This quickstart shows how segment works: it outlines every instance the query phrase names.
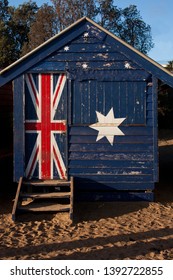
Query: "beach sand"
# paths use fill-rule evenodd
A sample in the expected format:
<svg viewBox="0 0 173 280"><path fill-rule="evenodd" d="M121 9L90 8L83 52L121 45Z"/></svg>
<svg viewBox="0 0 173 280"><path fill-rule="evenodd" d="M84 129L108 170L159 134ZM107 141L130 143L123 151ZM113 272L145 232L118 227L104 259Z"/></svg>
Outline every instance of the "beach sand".
<svg viewBox="0 0 173 280"><path fill-rule="evenodd" d="M69 219L68 213L48 214L21 214L15 224L11 218L11 213L15 192L10 194L8 188L0 193L0 260L26 260L30 259L45 260L81 260L99 260L103 259L107 260L140 259L154 260L173 259L173 158L173 135L172 131L161 131L159 139L160 175L160 182L156 184L155 197L155 202L104 202L82 203L75 203L73 224ZM5 182L1 181L1 188Z"/></svg>

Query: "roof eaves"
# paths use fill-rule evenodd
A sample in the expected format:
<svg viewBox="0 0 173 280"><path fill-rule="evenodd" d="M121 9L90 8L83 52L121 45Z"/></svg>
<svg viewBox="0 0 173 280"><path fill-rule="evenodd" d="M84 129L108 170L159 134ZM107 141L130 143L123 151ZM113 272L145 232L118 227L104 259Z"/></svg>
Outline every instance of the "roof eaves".
<svg viewBox="0 0 173 280"><path fill-rule="evenodd" d="M95 25L96 27L105 32L110 36L125 46L130 49L137 54L154 65L155 66L157 67L169 75L173 77L173 73L172 73L163 67L161 64L157 63L157 62L146 55L142 53L124 41L118 37L101 26L96 23L92 20L86 17L86 20Z"/></svg>
<svg viewBox="0 0 173 280"><path fill-rule="evenodd" d="M34 49L25 55L20 58L16 61L0 71L0 75L1 75L10 70L15 66L26 59L27 58L39 50L43 47L45 46L54 40L58 38L63 34L68 31L81 22L87 18L85 17L84 17L80 19L63 30L54 36L49 39L45 42Z"/></svg>
<svg viewBox="0 0 173 280"><path fill-rule="evenodd" d="M160 64L155 61L146 55L142 53L118 37L101 26L99 25L95 22L87 17L83 17L77 21L66 28L59 33L52 37L42 44L40 45L36 48L13 63L2 70L0 71L0 75L1 75L10 70L15 66L26 59L33 54L54 40L59 38L60 36L68 31L81 22L85 20L96 26L96 27L104 32L111 37L116 40L123 45L134 52L141 57L151 63L158 68L163 71L171 77L173 77L173 73L172 73L166 69Z"/></svg>

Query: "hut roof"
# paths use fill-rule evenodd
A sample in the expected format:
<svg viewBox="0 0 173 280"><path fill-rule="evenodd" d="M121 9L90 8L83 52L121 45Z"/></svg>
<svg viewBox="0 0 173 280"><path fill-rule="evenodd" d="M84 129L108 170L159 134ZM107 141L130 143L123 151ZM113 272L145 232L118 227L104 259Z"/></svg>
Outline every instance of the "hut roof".
<svg viewBox="0 0 173 280"><path fill-rule="evenodd" d="M106 38L107 42L116 45L119 51L127 57L131 59L139 65L139 66L147 71L173 88L173 74L166 69L161 65L146 55L145 55L116 36L87 17L83 17L71 25L39 46L7 67L0 71L0 86L1 86L12 80L16 78L27 71L37 63L41 61L45 58L50 55L55 51L64 46L72 40L87 31L87 30L91 25L94 27L97 34L97 37L101 39Z"/></svg>

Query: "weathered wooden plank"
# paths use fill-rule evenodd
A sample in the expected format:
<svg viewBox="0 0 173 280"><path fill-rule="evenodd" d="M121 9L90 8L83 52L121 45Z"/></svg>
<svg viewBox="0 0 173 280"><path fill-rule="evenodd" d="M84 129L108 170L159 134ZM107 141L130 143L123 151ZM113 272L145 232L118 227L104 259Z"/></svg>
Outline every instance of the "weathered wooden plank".
<svg viewBox="0 0 173 280"><path fill-rule="evenodd" d="M105 53L113 51L111 52L115 53L113 52L117 52L117 49L111 47L113 46L109 45L105 45L104 43L100 42L97 43L95 42L89 44L83 43L79 43L79 44L74 42L68 45L69 49L68 51L74 53L83 53L87 52L92 53ZM64 47L59 50L59 53L66 53L66 50L64 50Z"/></svg>
<svg viewBox="0 0 173 280"><path fill-rule="evenodd" d="M147 125L149 127L153 127L153 119L151 118L147 118L146 126Z"/></svg>
<svg viewBox="0 0 173 280"><path fill-rule="evenodd" d="M88 89L88 81L84 81L82 84L82 90L81 88L82 92L81 99L81 104L77 103L78 107L77 109L77 113L79 112L79 108L82 108L80 116L81 118L81 123L88 123L88 119L90 119L90 112L91 112L93 108L92 109L93 104L90 102L90 98L91 94L90 87Z"/></svg>
<svg viewBox="0 0 173 280"><path fill-rule="evenodd" d="M123 144L116 144L115 142L114 146L111 145L107 146L103 145L105 144L100 144L96 143L94 144L90 143L92 144L82 144L84 145L78 144L71 144L69 147L69 152L89 152L93 151L94 153L97 149L97 152L105 152L105 150L109 152L148 152L152 152L153 150L153 145L144 143L134 144L135 143L129 144L130 143L126 144L122 143Z"/></svg>
<svg viewBox="0 0 173 280"><path fill-rule="evenodd" d="M148 175L152 175L153 173L153 169L139 168L118 168L98 168L93 166L93 168L86 167L84 168L69 168L69 173L74 175L75 176L81 175L84 174L100 175L104 175L106 176L111 175L128 176L135 176Z"/></svg>
<svg viewBox="0 0 173 280"><path fill-rule="evenodd" d="M30 72L35 73L33 72L37 72L41 73L47 71L65 71L66 69L66 62L50 61L41 61L41 62L35 65L30 70Z"/></svg>
<svg viewBox="0 0 173 280"><path fill-rule="evenodd" d="M77 122L77 123L81 123L81 107L82 99L81 101L82 95L80 93L82 86L82 84L72 82L72 90L71 88L72 96L72 101L71 99L72 105L72 118L71 116L72 120L71 119L72 123Z"/></svg>
<svg viewBox="0 0 173 280"><path fill-rule="evenodd" d="M153 134L153 131L151 127L139 126L127 126L121 125L121 131L122 129L126 137L127 136L148 136ZM74 135L72 136L79 135L95 135L95 131L87 126L81 126L77 125L75 126L70 126L69 129L69 135Z"/></svg>
<svg viewBox="0 0 173 280"><path fill-rule="evenodd" d="M141 82L140 84L128 83L128 90L126 95L127 101L126 108L127 106L127 113L128 123L133 124L145 124L145 109L144 111L145 106L145 102L144 95L145 97L144 91L146 86L145 83L142 83L143 87L142 91L140 88ZM139 110L137 109L140 105L140 108ZM138 112L141 110L141 114ZM142 111L141 109L142 107L143 109ZM137 87L138 84L138 89ZM142 93L142 97L141 95ZM128 94L129 93L131 94Z"/></svg>
<svg viewBox="0 0 173 280"><path fill-rule="evenodd" d="M71 191L70 196L70 209L69 216L72 221L73 219L73 215L74 201L74 179L72 176L70 179L71 183L70 188Z"/></svg>
<svg viewBox="0 0 173 280"><path fill-rule="evenodd" d="M78 37L70 43L74 44L82 44L80 43L85 44L91 44L98 43L100 44L102 40L99 39L94 36L88 32L85 33L88 34L88 36L86 37L84 36L85 32L84 34Z"/></svg>
<svg viewBox="0 0 173 280"><path fill-rule="evenodd" d="M147 111L146 114L148 116L145 116L149 119L152 119L153 117L153 111Z"/></svg>
<svg viewBox="0 0 173 280"><path fill-rule="evenodd" d="M152 183L153 181L153 175L141 175L137 176L133 175L134 176L128 175L121 176L117 175L102 175L86 174L80 174L77 176L75 176L76 175L72 173L69 175L73 176L77 177L75 178L87 179L92 181L92 180L97 182L100 181L106 182L110 181L121 182L127 183L126 184L130 182L148 182Z"/></svg>
<svg viewBox="0 0 173 280"><path fill-rule="evenodd" d="M96 151L95 153L91 152L85 152L87 153L79 152L73 152L69 153L69 159L72 160L70 159L91 160L122 160L147 161L152 161L153 159L153 155L151 152L147 152L143 153L142 152L130 153L122 153L118 152L112 153L108 153L107 151L103 152L100 152L100 153Z"/></svg>
<svg viewBox="0 0 173 280"><path fill-rule="evenodd" d="M151 102L152 104L153 101L153 99L152 95L146 95L146 102Z"/></svg>
<svg viewBox="0 0 173 280"><path fill-rule="evenodd" d="M158 79L154 77L153 78L153 85L152 89L153 99L153 127L154 131L153 135L154 149L154 181L157 182L159 181L159 163L158 165L159 159L158 142L158 110L157 106L158 102Z"/></svg>
<svg viewBox="0 0 173 280"><path fill-rule="evenodd" d="M152 111L153 110L152 103L153 102L147 102L146 105L146 110L148 111Z"/></svg>
<svg viewBox="0 0 173 280"><path fill-rule="evenodd" d="M106 61L87 61L83 59L82 61L69 61L68 64L69 69L74 69L74 68L78 69L83 69L84 62L87 66L87 70L93 69L94 70L98 70L100 69L107 70L111 69L109 70L115 69L116 70L120 70L124 71L124 74L126 71L130 72L128 71L130 70L126 69L126 62L120 62L108 60ZM131 69L131 73L136 70L141 71L141 68L137 67L134 63Z"/></svg>
<svg viewBox="0 0 173 280"><path fill-rule="evenodd" d="M92 192L79 192L76 198L77 201L153 201L154 199L154 194L151 192L111 192Z"/></svg>
<svg viewBox="0 0 173 280"><path fill-rule="evenodd" d="M149 85L151 83L152 86L147 86L147 93L148 95L152 95L153 93L153 84L152 79L150 83L149 81ZM151 78L152 78L152 77L151 76ZM148 84L147 83L147 85L148 85Z"/></svg>
<svg viewBox="0 0 173 280"><path fill-rule="evenodd" d="M25 206L22 206L18 207L18 210L34 212L52 212L50 211L54 212L69 211L70 209L70 204L65 205L61 204L49 203L32 203Z"/></svg>
<svg viewBox="0 0 173 280"><path fill-rule="evenodd" d="M134 135L136 136L115 136L114 143L137 143L135 144L142 143L153 143L153 139L152 136L140 136ZM76 136L70 136L69 139L69 143L96 143L96 139L97 137L96 135L88 136L80 136L74 135ZM97 143L107 144L109 143L107 139L105 137L98 141L100 142Z"/></svg>
<svg viewBox="0 0 173 280"><path fill-rule="evenodd" d="M37 187L38 186L48 186L46 187L53 186L70 186L70 181L62 180L56 180L52 179L54 180L31 180L23 181L23 184Z"/></svg>
<svg viewBox="0 0 173 280"><path fill-rule="evenodd" d="M152 127L153 125L153 118L146 118L146 124L148 127Z"/></svg>
<svg viewBox="0 0 173 280"><path fill-rule="evenodd" d="M24 108L24 100L23 96L24 88L24 76L19 76L14 82L14 180L15 182L19 181L20 177L24 177L24 170L25 166L24 161Z"/></svg>
<svg viewBox="0 0 173 280"><path fill-rule="evenodd" d="M99 161L101 160L84 160L78 159L80 160L69 160L69 168L91 168L93 167L102 169L107 168L113 169L116 168L130 168L128 169L137 168L147 168L152 169L153 167L153 162L151 161L134 161L128 160L130 161L119 160L115 161L105 160Z"/></svg>
<svg viewBox="0 0 173 280"><path fill-rule="evenodd" d="M70 79L74 80L78 80L80 81L89 79L92 80L96 79L99 81L116 81L125 82L123 81L132 82L141 82L148 78L148 73L143 70L144 69L137 70L135 71L131 69L121 70L107 69L107 71L104 70L106 69L82 69L81 67L77 69L73 68L72 70L69 66L68 70L69 72L68 74Z"/></svg>
<svg viewBox="0 0 173 280"><path fill-rule="evenodd" d="M22 193L20 196L20 197L25 198L41 199L46 198L50 199L53 198L69 198L71 194L70 192L55 192L51 193Z"/></svg>
<svg viewBox="0 0 173 280"><path fill-rule="evenodd" d="M125 56L118 52L100 52L96 53L88 52L85 53L75 52L68 51L63 53L57 52L50 56L45 59L45 62L58 62L81 61L107 61L120 62L124 65L128 62L129 64L134 66L137 69L139 69L138 65L133 63L131 60L127 60L127 59Z"/></svg>
<svg viewBox="0 0 173 280"><path fill-rule="evenodd" d="M134 106L135 110L134 115L134 124L141 124L145 125L146 123L146 83L135 83L134 88Z"/></svg>
<svg viewBox="0 0 173 280"><path fill-rule="evenodd" d="M87 22L86 25L86 29L88 32L90 36L94 36L96 38L101 41L105 41L104 40L106 37L107 36L105 32L97 27L98 26L93 25L91 22Z"/></svg>
<svg viewBox="0 0 173 280"><path fill-rule="evenodd" d="M76 178L75 180L75 184L76 192L81 192L92 191L90 192L98 191L96 192L105 191L112 191L117 190L117 191L121 190L125 191L138 190L153 190L154 188L154 184L152 181L151 183L147 182L129 182L125 183L112 181L94 181L87 179Z"/></svg>

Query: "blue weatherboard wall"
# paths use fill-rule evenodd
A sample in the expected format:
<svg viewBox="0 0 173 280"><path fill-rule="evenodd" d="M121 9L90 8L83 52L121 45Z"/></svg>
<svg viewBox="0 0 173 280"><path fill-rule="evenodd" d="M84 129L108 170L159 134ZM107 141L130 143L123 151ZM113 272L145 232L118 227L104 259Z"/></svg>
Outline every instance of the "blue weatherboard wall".
<svg viewBox="0 0 173 280"><path fill-rule="evenodd" d="M158 181L157 119L157 90L158 78L167 81L173 86L172 77L133 50L119 41L90 21L85 19L58 38L40 48L18 64L14 65L14 71L10 69L6 79L15 78L14 85L14 172L15 181L25 174L23 164L25 156L24 146L20 142L24 142L24 126L20 124L24 121L24 100L24 73L66 73L67 77L67 144L66 151L67 173L69 177L74 175L75 181L75 197L81 200L144 200L153 200L154 183ZM97 111L103 116L107 116L112 108L115 118L126 119L120 124L119 128L124 135L115 135L111 144L105 136L98 140L98 131L90 126L98 122Z"/></svg>

